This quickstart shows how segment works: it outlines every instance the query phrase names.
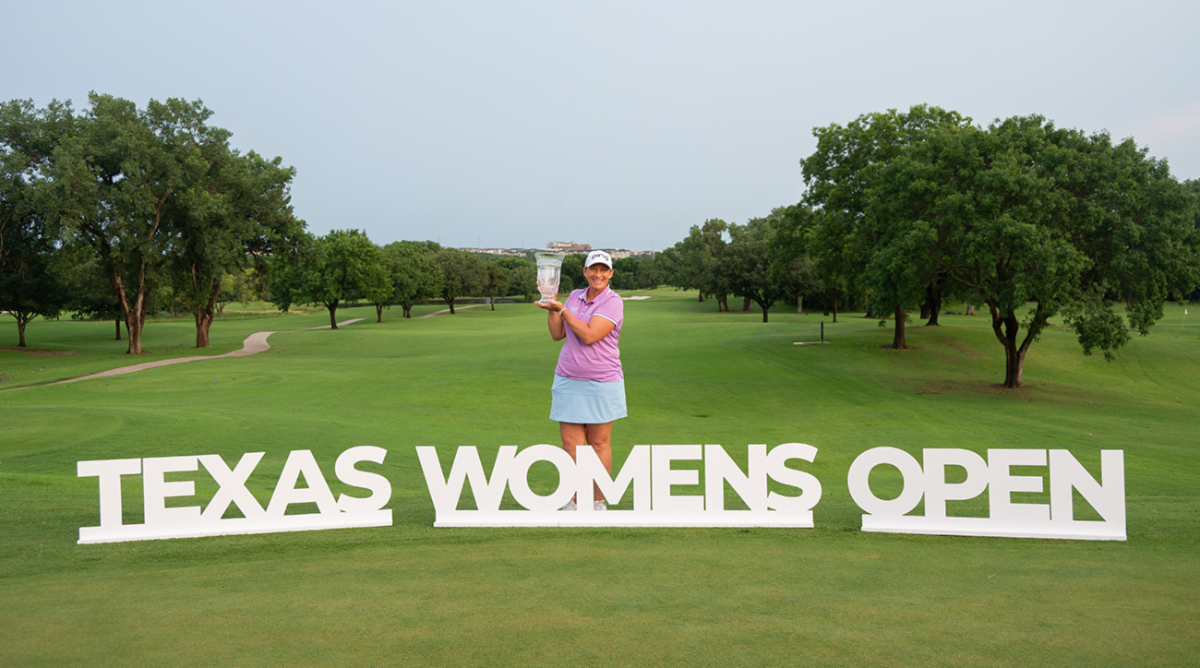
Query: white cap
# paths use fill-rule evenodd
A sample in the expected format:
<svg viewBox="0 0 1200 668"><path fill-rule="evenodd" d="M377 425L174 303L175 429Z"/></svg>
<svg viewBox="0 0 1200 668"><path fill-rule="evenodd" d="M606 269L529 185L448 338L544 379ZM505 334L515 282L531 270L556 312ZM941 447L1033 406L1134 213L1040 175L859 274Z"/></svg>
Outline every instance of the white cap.
<svg viewBox="0 0 1200 668"><path fill-rule="evenodd" d="M600 250L595 250L590 252L585 261L584 268L590 267L592 264L600 263L605 265L612 270L613 266L611 257L607 252Z"/></svg>

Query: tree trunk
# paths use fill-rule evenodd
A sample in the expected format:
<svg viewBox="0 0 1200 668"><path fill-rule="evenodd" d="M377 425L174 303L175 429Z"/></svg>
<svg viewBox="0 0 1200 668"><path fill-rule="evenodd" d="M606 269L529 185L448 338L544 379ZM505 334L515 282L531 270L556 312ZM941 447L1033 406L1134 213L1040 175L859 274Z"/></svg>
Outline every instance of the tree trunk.
<svg viewBox="0 0 1200 668"><path fill-rule="evenodd" d="M1005 349L1006 358L1004 387L1014 389L1022 386L1023 366L1028 348L1044 326L1047 318L1043 306L1039 303L1035 312L1029 323L1024 339L1018 347L1017 338L1020 328L1020 324L1014 309L1008 309L1007 313L1001 315L999 307L990 300L988 304L991 315L994 334Z"/></svg>
<svg viewBox="0 0 1200 668"><path fill-rule="evenodd" d="M803 295L798 295L797 314L803 314Z"/></svg>
<svg viewBox="0 0 1200 668"><path fill-rule="evenodd" d="M1019 388L1022 384L1021 376L1023 368L1024 354L1017 348L1016 339L1020 325L1014 312L1010 311L1002 316L997 305L990 300L988 304L992 319L992 325L994 334L1005 350L1006 357L1004 387L1009 388Z"/></svg>
<svg viewBox="0 0 1200 668"><path fill-rule="evenodd" d="M931 310L928 300L921 302L921 312L920 319L929 319Z"/></svg>
<svg viewBox="0 0 1200 668"><path fill-rule="evenodd" d="M25 332L26 325L36 317L36 315L27 316L23 313L10 311L10 314L17 320L18 328L18 339L19 337L18 347L26 347Z"/></svg>
<svg viewBox="0 0 1200 668"><path fill-rule="evenodd" d="M139 293L135 299L131 308L126 308L126 329L128 337L127 354L134 355L142 354L141 336L145 320L146 298L143 293Z"/></svg>
<svg viewBox="0 0 1200 668"><path fill-rule="evenodd" d="M966 314L968 316L974 316L975 314L975 308L973 305L969 304L967 305Z"/></svg>
<svg viewBox="0 0 1200 668"><path fill-rule="evenodd" d="M838 301L836 297L832 301L832 323L838 323L837 316L837 303Z"/></svg>
<svg viewBox="0 0 1200 668"><path fill-rule="evenodd" d="M718 298L717 302L718 304L718 312L729 312L728 301L727 295L722 297Z"/></svg>
<svg viewBox="0 0 1200 668"><path fill-rule="evenodd" d="M147 302L145 291L145 266L144 262L139 265L138 272L138 283L136 295L131 303L129 293L120 275L116 270L114 261L110 258L110 275L117 292L117 297L125 317L128 342L127 354L132 355L142 354L141 333L144 325Z"/></svg>
<svg viewBox="0 0 1200 668"><path fill-rule="evenodd" d="M906 340L905 323L906 313L903 308L897 306L895 310L895 315L894 338L892 348L898 350L902 350L906 348Z"/></svg>
<svg viewBox="0 0 1200 668"><path fill-rule="evenodd" d="M704 303L704 295L702 291L698 291L698 302L702 303L703 301Z"/></svg>
<svg viewBox="0 0 1200 668"><path fill-rule="evenodd" d="M382 311L385 305L381 304L376 304L377 316L377 323L382 323Z"/></svg>
<svg viewBox="0 0 1200 668"><path fill-rule="evenodd" d="M495 306L494 297L490 297L491 310L493 311L495 310Z"/></svg>
<svg viewBox="0 0 1200 668"><path fill-rule="evenodd" d="M451 298L447 297L446 300L449 306L450 314L455 315L454 300Z"/></svg>
<svg viewBox="0 0 1200 668"><path fill-rule="evenodd" d="M764 304L760 304L762 307L763 319L763 323L768 323L768 307Z"/></svg>
<svg viewBox="0 0 1200 668"><path fill-rule="evenodd" d="M209 333L216 314L215 308L220 288L220 277L214 279L207 304L197 309L194 315L197 329L196 336L196 348L210 348L210 340Z"/></svg>
<svg viewBox="0 0 1200 668"><path fill-rule="evenodd" d="M196 325L196 348L206 348L210 347L209 335L210 327L214 318L212 311L200 307L194 314Z"/></svg>
<svg viewBox="0 0 1200 668"><path fill-rule="evenodd" d="M868 300L865 310L864 318L875 318L876 316L874 312L873 307Z"/></svg>
<svg viewBox="0 0 1200 668"><path fill-rule="evenodd" d="M411 318L411 304L402 304L403 314L403 318Z"/></svg>
<svg viewBox="0 0 1200 668"><path fill-rule="evenodd" d="M1022 386L1022 376L1025 351L1012 346L1005 345L1006 359L1006 365L1004 386L1007 388L1018 388Z"/></svg>
<svg viewBox="0 0 1200 668"><path fill-rule="evenodd" d="M332 302L327 302L325 305L328 310L330 315L331 329L335 330L338 329L336 318L336 311L340 300L335 300Z"/></svg>
<svg viewBox="0 0 1200 668"><path fill-rule="evenodd" d="M750 311L751 299L750 297L744 297L742 312L746 312Z"/></svg>
<svg viewBox="0 0 1200 668"><path fill-rule="evenodd" d="M118 317L114 319L115 327L115 338L114 340L118 341L122 340L121 331L121 319Z"/></svg>
<svg viewBox="0 0 1200 668"><path fill-rule="evenodd" d="M942 308L943 294L943 286L939 282L926 287L926 298L925 305L928 309L928 313L922 316L927 319L926 326L939 326L938 318Z"/></svg>

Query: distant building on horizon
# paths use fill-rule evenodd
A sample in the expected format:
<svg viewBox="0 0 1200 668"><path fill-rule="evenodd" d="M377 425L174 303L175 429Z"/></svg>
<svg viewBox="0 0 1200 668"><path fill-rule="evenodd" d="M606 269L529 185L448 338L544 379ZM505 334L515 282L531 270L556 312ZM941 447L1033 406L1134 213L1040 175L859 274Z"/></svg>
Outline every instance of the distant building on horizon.
<svg viewBox="0 0 1200 668"><path fill-rule="evenodd" d="M584 253L594 250L603 250L607 252L615 259L620 259L630 257L644 257L656 255L655 251L634 251L624 248L608 248L594 249L588 244L579 244L572 242L550 242L545 249L506 248L460 247L456 250L468 252L517 257L525 257L529 254L544 250L567 253Z"/></svg>
<svg viewBox="0 0 1200 668"><path fill-rule="evenodd" d="M593 249L589 244L578 244L573 241L566 242L556 241L551 241L547 243L546 248L553 251L569 252L586 252Z"/></svg>

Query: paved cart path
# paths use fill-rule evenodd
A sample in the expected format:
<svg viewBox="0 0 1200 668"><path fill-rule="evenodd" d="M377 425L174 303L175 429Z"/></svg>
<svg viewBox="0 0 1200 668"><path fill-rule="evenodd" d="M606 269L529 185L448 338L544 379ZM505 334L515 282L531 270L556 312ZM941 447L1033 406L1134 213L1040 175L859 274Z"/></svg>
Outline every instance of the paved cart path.
<svg viewBox="0 0 1200 668"><path fill-rule="evenodd" d="M91 379L121 375L158 367L196 361L248 356L268 350L270 347L267 338L276 331L264 331L251 334L244 341L242 349L219 355L195 356L162 360L131 365L85 376L49 383L51 385L62 384ZM337 323L339 327L351 324L364 320L364 318L356 318ZM330 325L298 330L277 330L281 331L304 331L324 329L329 329Z"/></svg>
<svg viewBox="0 0 1200 668"><path fill-rule="evenodd" d="M450 308L433 312L417 317L420 318L428 318L443 314L450 313ZM486 305L488 304L474 304L472 305L459 306L454 310L459 311Z"/></svg>

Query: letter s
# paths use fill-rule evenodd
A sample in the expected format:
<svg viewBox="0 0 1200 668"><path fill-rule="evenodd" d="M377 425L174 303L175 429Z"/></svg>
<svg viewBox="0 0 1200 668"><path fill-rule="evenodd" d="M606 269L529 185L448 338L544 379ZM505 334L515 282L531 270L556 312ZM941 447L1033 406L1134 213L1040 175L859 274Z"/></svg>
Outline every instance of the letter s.
<svg viewBox="0 0 1200 668"><path fill-rule="evenodd" d="M382 509L390 500L392 491L390 483L383 475L357 470L354 466L357 462L366 461L382 464L387 453L385 449L374 446L357 446L346 450L337 459L335 465L335 474L340 481L351 486L363 488L372 491L371 496L366 498L353 497L340 493L337 503L339 510L349 513L360 512L370 512Z"/></svg>
<svg viewBox="0 0 1200 668"><path fill-rule="evenodd" d="M798 443L786 443L775 447L767 455L766 467L770 477L777 482L801 489L801 495L793 497L771 492L767 493L767 504L770 509L794 513L807 513L821 500L822 488L819 480L808 472L792 469L786 466L786 461L792 459L801 459L813 463L818 449L810 445Z"/></svg>

